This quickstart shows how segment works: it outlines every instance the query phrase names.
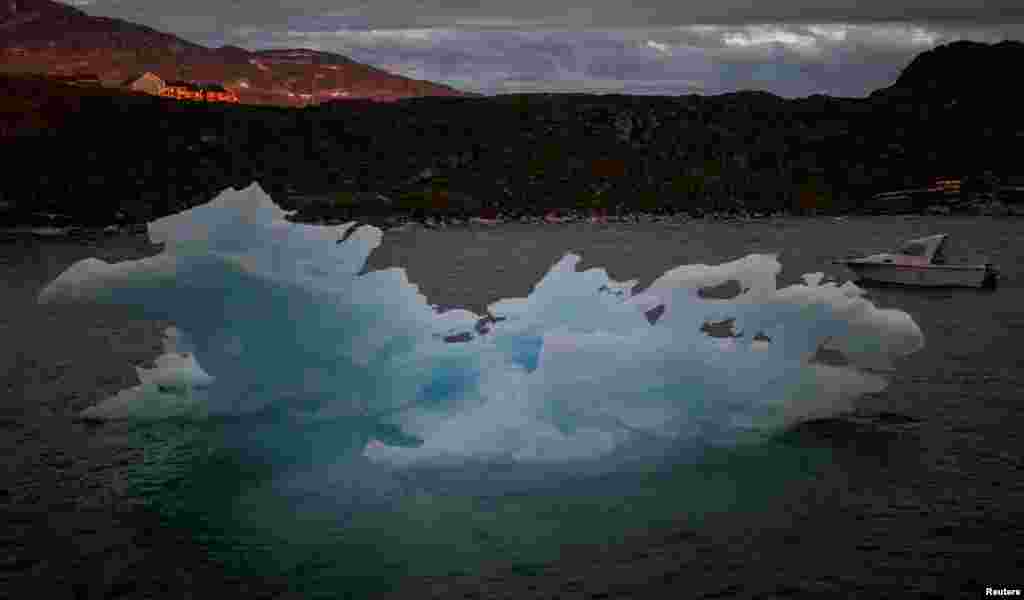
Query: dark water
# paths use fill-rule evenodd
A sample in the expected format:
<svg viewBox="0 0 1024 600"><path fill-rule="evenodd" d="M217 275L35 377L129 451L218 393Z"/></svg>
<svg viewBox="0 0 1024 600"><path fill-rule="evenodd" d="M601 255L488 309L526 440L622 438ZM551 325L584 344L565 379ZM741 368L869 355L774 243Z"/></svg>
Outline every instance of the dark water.
<svg viewBox="0 0 1024 600"><path fill-rule="evenodd" d="M887 391L861 399L853 413L807 423L769 439L732 448L709 449L684 461L667 461L636 472L565 480L542 491L499 494L470 493L442 475L373 477L356 452L367 436L360 423L287 433L255 423L221 421L140 425L121 431L143 454L128 470L126 494L142 501L167 527L188 533L225 572L246 577L272 577L286 580L291 590L310 597L371 597L424 577L506 569L513 579L573 554L630 547L680 527L722 540L743 529L805 531L827 522L853 537L859 529L876 536L868 546L885 547L884 539L917 540L934 525L961 532L980 527L1012 535L1023 505L1020 436L1024 375L1019 333L1024 326L1024 223L1018 220L885 217L779 221L739 224L512 226L489 229L388 233L369 267L403 266L432 303L480 310L499 298L523 296L566 251L582 254L581 268L606 267L613 279L639 279L641 288L668 269L683 264L724 262L754 252L777 252L784 267L780 284L796 282L802 273L823 271L845 281L847 275L827 261L834 257L887 250L906 239L939 232L951 234L950 258L984 256L1001 268L1004 277L997 291L872 288L869 297L878 305L908 311L925 333L926 348L900 363ZM304 469L308 457L274 452L285 447L337 452L340 463L328 471ZM961 576L972 573L955 536L940 560L961 563ZM999 555L989 565L1016 560L1006 540L992 534L986 538ZM919 556L894 554L887 563L891 569L915 572ZM232 439L262 435L266 452L255 454ZM278 435L302 435L305 444L273 437Z"/></svg>
<svg viewBox="0 0 1024 600"><path fill-rule="evenodd" d="M485 480L470 486L448 485L449 472L420 473L402 480L397 489L378 490L359 475L358 457L339 456L338 471L287 469L243 455L224 444L225 424L164 423L137 427L132 433L145 458L130 470L128 493L144 500L149 508L159 513L165 526L186 530L224 567L239 574L287 578L293 589L315 597L363 597L393 588L399 577L467 573L497 566L527 568L555 560L570 547L613 547L625 540L682 524L697 527L711 515L753 513L784 492L788 483L814 477L829 461L832 453L826 448L805 447L784 438L733 448L708 448L695 459L653 466L642 471L599 477L560 478L558 485L500 493L478 491L490 487ZM350 434L336 424L331 437ZM363 486L362 495L350 487ZM370 491L385 491L378 498Z"/></svg>

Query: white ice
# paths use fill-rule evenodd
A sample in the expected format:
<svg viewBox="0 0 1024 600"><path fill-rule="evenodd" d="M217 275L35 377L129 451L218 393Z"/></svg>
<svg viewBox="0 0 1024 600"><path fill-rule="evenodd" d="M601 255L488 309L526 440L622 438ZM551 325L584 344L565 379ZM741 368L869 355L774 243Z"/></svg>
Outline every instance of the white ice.
<svg viewBox="0 0 1024 600"><path fill-rule="evenodd" d="M615 282L602 269L575 270L580 257L568 254L525 297L498 301L488 308L497 319L484 334L475 327L481 316L465 310L437 313L398 267L359 275L371 251L381 243L381 231L364 225L339 242L354 224L335 227L293 224L256 184L243 191L228 190L209 203L149 224L150 238L165 248L155 257L113 264L90 258L74 264L40 293L41 302L89 301L130 305L178 325L173 337L190 340L190 353L172 343L153 370L139 369L140 385L82 413L93 418L148 418L215 413L240 414L271 410L295 424L360 417L391 425L424 441L419 445L370 442L364 453L379 464L404 465L487 460L544 463L601 458L643 440L730 442L811 416L845 409L857 395L882 389L886 381L872 370L891 368L892 359L921 349L924 338L909 314L876 308L854 284L822 283L821 273L806 275L804 283L777 289L776 278L782 267L773 255L752 255L721 265L684 265L668 271L638 296L631 293L635 282ZM850 359L849 367L829 367L810 360L824 341ZM731 281L738 282L743 292L727 301L702 298L697 291ZM713 339L700 330L703 323L732 318L739 337ZM771 341L752 339L760 331Z"/></svg>

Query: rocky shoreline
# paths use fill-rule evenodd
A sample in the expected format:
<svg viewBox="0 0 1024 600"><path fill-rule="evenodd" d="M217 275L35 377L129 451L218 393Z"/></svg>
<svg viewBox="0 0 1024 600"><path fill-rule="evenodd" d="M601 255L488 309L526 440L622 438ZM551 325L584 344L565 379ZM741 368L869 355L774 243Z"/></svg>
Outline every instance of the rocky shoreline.
<svg viewBox="0 0 1024 600"><path fill-rule="evenodd" d="M374 225L387 232L400 232L418 228L437 230L452 228L492 228L507 225L539 225L556 227L560 225L580 224L596 226L626 224L658 224L681 225L694 222L713 223L763 223L775 220L829 218L840 222L849 218L873 216L854 213L830 214L803 214L780 211L769 213L737 211L728 212L688 213L657 213L637 212L609 215L592 214L580 211L550 212L545 215L515 215L499 213L490 218L470 216L421 215L416 217L400 215L354 219L302 217L291 219L298 223L332 226L352 221ZM0 238L29 237L40 239L66 239L86 242L126 234L146 234L146 223L97 225L83 224L57 224L68 222L62 215L55 215L46 225L34 225L8 226L0 228ZM1007 204L987 199L981 199L951 208L946 205L936 205L921 213L901 213L897 216L904 218L984 216L991 217L1024 217L1024 205Z"/></svg>

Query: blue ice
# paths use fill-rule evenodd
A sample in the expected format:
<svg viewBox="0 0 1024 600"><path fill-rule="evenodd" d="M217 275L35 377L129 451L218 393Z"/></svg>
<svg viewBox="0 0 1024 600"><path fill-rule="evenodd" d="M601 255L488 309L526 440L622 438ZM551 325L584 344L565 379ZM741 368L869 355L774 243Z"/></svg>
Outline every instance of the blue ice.
<svg viewBox="0 0 1024 600"><path fill-rule="evenodd" d="M363 453L373 463L395 467L489 461L554 464L608 457L640 446L701 441L726 444L813 416L846 409L857 396L886 386L878 370L924 346L921 331L906 312L875 307L854 284L823 283L821 274L808 274L802 283L778 289L776 278L782 267L773 255L757 254L719 265L683 265L668 271L640 294L633 294L634 282L614 282L603 269L576 270L579 256L567 253L524 298L502 299L488 307L493 321L480 328L481 316L465 310L436 311L400 267L359 274L383 233L372 226L321 226L296 224L255 184L242 191L228 190L209 203L150 223L148 236L164 250L153 257L111 264L91 257L74 264L40 292L40 302L94 302L132 306L150 317L175 323L153 368L138 368L140 384L82 412L92 419L155 419L272 413L295 425L363 419L374 423ZM727 301L702 298L697 291L731 281L738 282L743 292ZM824 342L850 359L847 366L826 366L810 359ZM738 337L714 338L700 330L702 323L733 318ZM771 341L753 340L756 332L764 332Z"/></svg>

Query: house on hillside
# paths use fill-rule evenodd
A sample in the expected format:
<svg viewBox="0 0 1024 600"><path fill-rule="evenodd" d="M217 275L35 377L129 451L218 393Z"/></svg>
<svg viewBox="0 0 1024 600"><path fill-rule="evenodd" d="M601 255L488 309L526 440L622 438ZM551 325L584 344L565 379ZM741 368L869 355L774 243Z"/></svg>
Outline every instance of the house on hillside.
<svg viewBox="0 0 1024 600"><path fill-rule="evenodd" d="M128 79L123 82L123 86L135 91L143 92L154 95L159 96L167 85L164 80L154 73L148 71Z"/></svg>
<svg viewBox="0 0 1024 600"><path fill-rule="evenodd" d="M172 81L168 81L163 89L159 93L160 96L181 100L195 100L200 101L204 100L201 88L193 83L181 80L176 80Z"/></svg>
<svg viewBox="0 0 1024 600"><path fill-rule="evenodd" d="M940 178L933 179L930 185L921 192L928 195L930 199L936 202L951 201L955 201L960 199L962 195L962 178Z"/></svg>
<svg viewBox="0 0 1024 600"><path fill-rule="evenodd" d="M235 93L218 84L211 84L201 85L191 82L177 80L168 82L158 95L181 100L190 100L210 102L220 102L239 103L239 98Z"/></svg>
<svg viewBox="0 0 1024 600"><path fill-rule="evenodd" d="M238 95L218 84L208 84L202 87L204 94L204 98L206 101L217 102L239 103Z"/></svg>

